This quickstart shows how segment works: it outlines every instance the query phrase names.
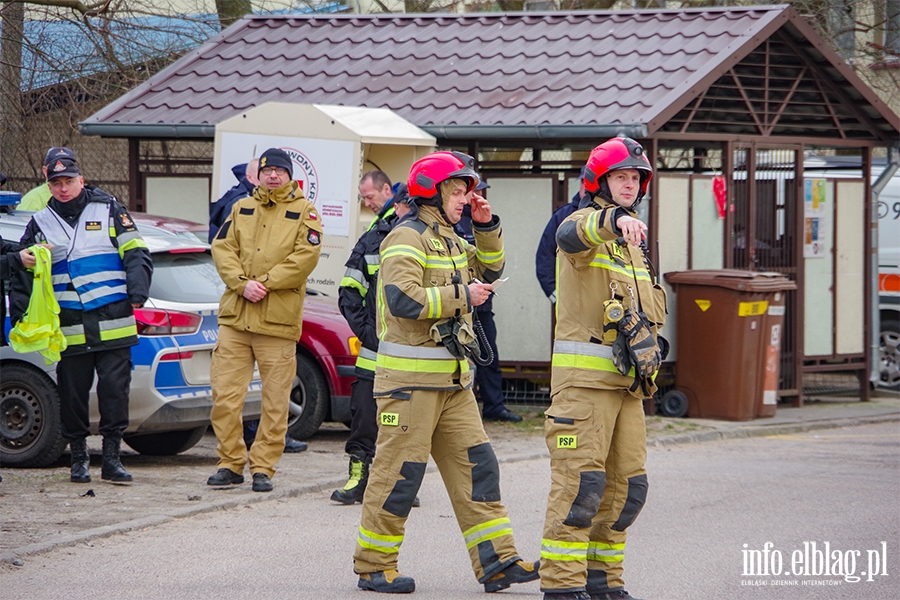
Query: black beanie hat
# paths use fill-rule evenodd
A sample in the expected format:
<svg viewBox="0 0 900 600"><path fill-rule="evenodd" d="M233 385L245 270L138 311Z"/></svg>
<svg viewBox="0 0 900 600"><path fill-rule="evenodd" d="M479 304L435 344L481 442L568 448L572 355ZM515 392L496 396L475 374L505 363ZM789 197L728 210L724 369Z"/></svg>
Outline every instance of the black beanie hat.
<svg viewBox="0 0 900 600"><path fill-rule="evenodd" d="M277 148L270 148L263 153L260 157L258 173L264 168L269 167L280 167L286 169L291 179L293 179L293 164L288 154L282 150Z"/></svg>

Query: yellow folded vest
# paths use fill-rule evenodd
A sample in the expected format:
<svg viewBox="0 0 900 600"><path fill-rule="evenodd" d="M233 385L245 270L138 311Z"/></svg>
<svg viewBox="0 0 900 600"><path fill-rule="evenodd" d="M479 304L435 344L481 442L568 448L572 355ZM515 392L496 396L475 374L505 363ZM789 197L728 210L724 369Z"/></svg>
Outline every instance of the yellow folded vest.
<svg viewBox="0 0 900 600"><path fill-rule="evenodd" d="M17 352L24 353L36 351L43 356L47 365L60 361L60 355L67 347L67 341L60 329L59 313L60 309L53 290L51 252L48 248L36 245L29 248L36 258L36 265L33 270L34 274L34 284L26 313L9 334L10 345Z"/></svg>

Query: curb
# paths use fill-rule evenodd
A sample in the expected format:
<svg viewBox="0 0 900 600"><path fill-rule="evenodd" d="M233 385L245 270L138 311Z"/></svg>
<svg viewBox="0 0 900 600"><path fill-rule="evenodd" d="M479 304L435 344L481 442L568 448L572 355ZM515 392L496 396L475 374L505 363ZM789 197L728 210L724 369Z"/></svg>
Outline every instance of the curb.
<svg viewBox="0 0 900 600"><path fill-rule="evenodd" d="M246 505L298 496L338 487L345 482L345 478L317 483L290 487L280 487L267 494L254 494L246 493L236 497L143 517L116 524L91 529L45 542L31 544L0 553L0 563L21 564L22 558L77 544L159 525L173 521L220 510L226 510ZM664 447L682 444L768 436L886 422L900 421L900 412L882 415L824 420L774 425L746 426L728 429L704 431L666 436L647 441L647 447ZM510 463L547 458L547 451L498 459L500 463ZM433 472L437 470L433 464L425 472Z"/></svg>

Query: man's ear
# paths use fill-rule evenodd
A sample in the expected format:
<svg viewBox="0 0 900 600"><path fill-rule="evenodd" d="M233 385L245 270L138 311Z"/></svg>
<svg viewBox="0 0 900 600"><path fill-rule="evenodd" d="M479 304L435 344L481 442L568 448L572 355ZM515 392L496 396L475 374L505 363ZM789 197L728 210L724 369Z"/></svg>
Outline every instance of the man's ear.
<svg viewBox="0 0 900 600"><path fill-rule="evenodd" d="M45 179L46 181L48 170L47 166L42 166L41 169Z"/></svg>

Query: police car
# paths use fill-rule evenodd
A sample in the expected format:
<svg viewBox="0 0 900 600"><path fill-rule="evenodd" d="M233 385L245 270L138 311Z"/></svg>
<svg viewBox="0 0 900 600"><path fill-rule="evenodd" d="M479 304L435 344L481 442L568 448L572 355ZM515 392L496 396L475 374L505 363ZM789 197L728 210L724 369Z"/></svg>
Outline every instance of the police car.
<svg viewBox="0 0 900 600"><path fill-rule="evenodd" d="M144 215L133 215L153 257L154 267L150 296L144 307L135 311L140 343L132 348L133 368L129 409L130 423L123 440L134 450L149 455L173 455L188 450L201 439L208 426L212 403L209 373L212 350L218 337L217 308L225 286L217 274L207 243L168 230L168 217L154 217L152 226ZM296 439L306 439L315 433L324 421L350 422L349 398L359 344L337 307L336 300L309 289L304 304L303 332L297 346L297 369L289 406L289 434ZM19 354L6 345L0 351L0 465L38 468L55 462L66 447L60 431L59 401L55 383L55 365L46 365L39 353ZM20 211L0 216L0 235L7 240L20 240L32 213ZM244 406L244 419L258 418L261 407L261 384L255 371ZM100 421L95 394L91 397L91 427L95 434Z"/></svg>

